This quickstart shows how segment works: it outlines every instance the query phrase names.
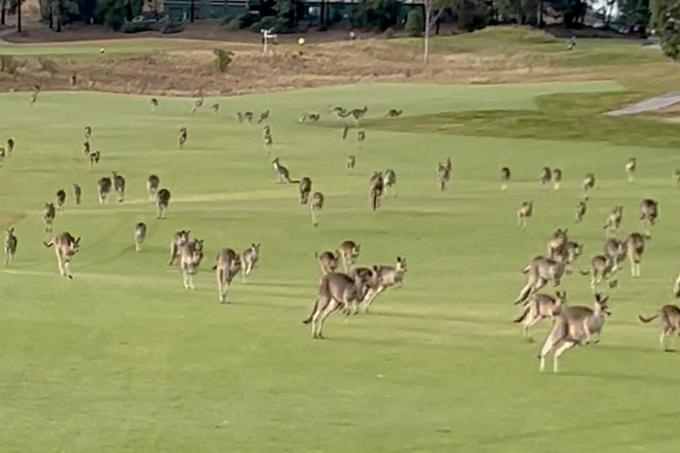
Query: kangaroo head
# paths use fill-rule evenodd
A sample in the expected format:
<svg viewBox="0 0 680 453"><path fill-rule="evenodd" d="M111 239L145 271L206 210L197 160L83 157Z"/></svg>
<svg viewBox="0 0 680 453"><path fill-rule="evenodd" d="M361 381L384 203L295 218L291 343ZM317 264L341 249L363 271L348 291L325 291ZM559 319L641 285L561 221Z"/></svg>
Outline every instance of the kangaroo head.
<svg viewBox="0 0 680 453"><path fill-rule="evenodd" d="M557 300L560 304L562 304L566 303L567 298L567 294L566 290L564 291L558 291L556 292Z"/></svg>
<svg viewBox="0 0 680 453"><path fill-rule="evenodd" d="M398 255L396 259L397 263L396 268L399 272L400 271L406 272L407 269L406 258L404 258L399 256Z"/></svg>
<svg viewBox="0 0 680 453"><path fill-rule="evenodd" d="M604 313L609 316L611 313L608 309L608 304L609 296L603 296L599 293L595 293L596 305L596 309Z"/></svg>
<svg viewBox="0 0 680 453"><path fill-rule="evenodd" d="M15 230L15 228L13 227L9 227L6 231L7 236L12 236Z"/></svg>

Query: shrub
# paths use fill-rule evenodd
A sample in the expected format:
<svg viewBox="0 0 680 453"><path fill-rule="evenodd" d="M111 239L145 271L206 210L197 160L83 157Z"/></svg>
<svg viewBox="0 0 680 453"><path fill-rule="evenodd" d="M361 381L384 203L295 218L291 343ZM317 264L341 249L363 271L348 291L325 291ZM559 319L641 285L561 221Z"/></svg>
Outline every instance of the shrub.
<svg viewBox="0 0 680 453"><path fill-rule="evenodd" d="M422 11L419 7L410 11L407 16L407 20L405 25L405 29L410 37L418 37L422 35L424 27L424 19Z"/></svg>
<svg viewBox="0 0 680 453"><path fill-rule="evenodd" d="M234 32L238 31L244 27L242 19L240 17L236 17L232 19L224 26L224 30L228 32Z"/></svg>
<svg viewBox="0 0 680 453"><path fill-rule="evenodd" d="M401 7L401 3L397 0L360 0L353 8L351 16L351 25L358 28L369 29L385 30L389 27L396 25Z"/></svg>
<svg viewBox="0 0 680 453"><path fill-rule="evenodd" d="M47 58L43 57L38 57L37 61L39 66L41 70L49 73L52 78L58 71L57 66L55 62Z"/></svg>
<svg viewBox="0 0 680 453"><path fill-rule="evenodd" d="M395 32L395 30L391 27L390 27L385 30L384 35L386 39L390 39L394 38Z"/></svg>
<svg viewBox="0 0 680 453"><path fill-rule="evenodd" d="M0 55L0 72L2 72L13 75L17 74L19 65L17 61L11 56L7 55Z"/></svg>
<svg viewBox="0 0 680 453"><path fill-rule="evenodd" d="M214 49L213 52L215 56L215 62L216 68L219 73L225 73L229 65L233 60L233 52L222 50L224 49Z"/></svg>

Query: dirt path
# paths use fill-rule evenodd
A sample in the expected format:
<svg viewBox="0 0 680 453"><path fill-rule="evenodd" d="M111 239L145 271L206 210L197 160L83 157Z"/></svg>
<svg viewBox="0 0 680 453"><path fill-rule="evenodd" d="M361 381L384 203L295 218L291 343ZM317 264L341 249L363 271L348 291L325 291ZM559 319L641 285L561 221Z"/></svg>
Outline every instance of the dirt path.
<svg viewBox="0 0 680 453"><path fill-rule="evenodd" d="M645 100L625 107L621 109L611 111L606 113L608 116L620 116L637 114L647 112L660 110L671 106L680 103L680 92L669 92L652 98L650 98Z"/></svg>

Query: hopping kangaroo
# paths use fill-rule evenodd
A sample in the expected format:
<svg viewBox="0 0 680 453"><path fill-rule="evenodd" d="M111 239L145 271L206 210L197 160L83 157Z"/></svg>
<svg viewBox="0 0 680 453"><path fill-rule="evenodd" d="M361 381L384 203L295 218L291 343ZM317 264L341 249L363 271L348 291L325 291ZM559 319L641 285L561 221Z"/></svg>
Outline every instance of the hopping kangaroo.
<svg viewBox="0 0 680 453"><path fill-rule="evenodd" d="M542 187L545 187L551 181L552 177L552 172L550 168L548 167L543 167L540 172L539 175L539 181Z"/></svg>
<svg viewBox="0 0 680 453"><path fill-rule="evenodd" d="M190 230L180 230L175 232L171 239L170 248L170 258L167 265L173 265L179 256L181 247L189 242L190 236Z"/></svg>
<svg viewBox="0 0 680 453"><path fill-rule="evenodd" d="M567 306L563 308L557 321L553 326L548 335L539 354L540 363L539 370L544 372L545 366L545 357L553 351L553 372L558 373L558 360L563 353L577 345L590 343L593 336L597 336L597 342L607 316L611 314L608 310L607 302L610 297L596 294L593 308L582 306Z"/></svg>
<svg viewBox="0 0 680 453"><path fill-rule="evenodd" d="M619 268L621 263L625 260L626 256L627 248L625 241L620 241L615 238L610 238L605 242L604 249L604 254L608 257L612 259L614 263L614 267L613 272L617 272Z"/></svg>
<svg viewBox="0 0 680 453"><path fill-rule="evenodd" d="M340 258L339 257L339 252L337 255L330 251L325 251L320 254L315 252L315 256L319 264L322 275L329 274L327 273L335 272L338 267Z"/></svg>
<svg viewBox="0 0 680 453"><path fill-rule="evenodd" d="M396 186L397 180L396 172L392 169L388 169L382 172L383 185L385 194L389 194L390 191L392 191L392 194L396 197L397 194L395 186Z"/></svg>
<svg viewBox="0 0 680 453"><path fill-rule="evenodd" d="M80 205L81 203L82 191L81 187L77 184L73 182L73 191L76 204L76 205Z"/></svg>
<svg viewBox="0 0 680 453"><path fill-rule="evenodd" d="M560 186L562 179L563 174L561 169L557 168L556 168L552 170L552 175L553 189L558 190Z"/></svg>
<svg viewBox="0 0 680 453"><path fill-rule="evenodd" d="M299 187L300 201L301 204L307 204L312 188L312 182L310 178L305 176L300 181Z"/></svg>
<svg viewBox="0 0 680 453"><path fill-rule="evenodd" d="M146 186L149 195L149 199L152 201L156 199L156 197L159 187L160 183L160 179L157 175L153 174L147 178Z"/></svg>
<svg viewBox="0 0 680 453"><path fill-rule="evenodd" d="M171 197L170 191L166 189L160 189L157 193L156 199L157 213L157 218L159 219L164 218L165 212L168 208Z"/></svg>
<svg viewBox="0 0 680 453"><path fill-rule="evenodd" d="M648 323L660 317L661 325L661 334L659 340L661 349L669 352L674 351L667 348L665 338L673 334L680 335L680 306L669 304L661 307L655 314L650 317L644 317L643 315L639 315L639 319L644 323Z"/></svg>
<svg viewBox="0 0 680 453"><path fill-rule="evenodd" d="M324 195L320 192L315 192L312 197L312 200L310 204L310 208L313 228L314 227L318 226L318 222L317 213L319 211L323 208L324 204Z"/></svg>
<svg viewBox="0 0 680 453"><path fill-rule="evenodd" d="M627 237L626 242L627 253L631 268L631 275L636 278L640 276L640 263L645 247L645 241L650 237L646 237L639 233L632 233Z"/></svg>
<svg viewBox="0 0 680 453"><path fill-rule="evenodd" d="M135 248L138 253L142 250L142 246L145 240L147 232L147 227L145 223L140 222L135 225L134 230L134 234Z"/></svg>
<svg viewBox="0 0 680 453"><path fill-rule="evenodd" d="M259 254L261 244L259 242L258 244L252 243L250 247L243 252L241 260L242 264L242 279L245 284L246 280L246 276L247 278L255 267L259 260Z"/></svg>
<svg viewBox="0 0 680 453"><path fill-rule="evenodd" d="M627 175L628 179L630 183L634 182L634 177L636 169L636 158L632 156L627 162L625 166L625 171Z"/></svg>
<svg viewBox="0 0 680 453"><path fill-rule="evenodd" d="M194 289L193 280L193 276L198 272L198 268L203 258L203 240L194 239L192 241L185 243L179 248L180 262L180 267L183 278L183 284L185 289Z"/></svg>
<svg viewBox="0 0 680 453"><path fill-rule="evenodd" d="M609 237L615 233L620 226L622 220L623 212L623 206L615 206L607 217L605 224L603 228L606 232L607 237Z"/></svg>
<svg viewBox="0 0 680 453"><path fill-rule="evenodd" d="M658 215L658 202L652 199L643 199L640 205L640 219L642 227L644 231L645 235L650 236L650 232L651 226L655 225Z"/></svg>
<svg viewBox="0 0 680 453"><path fill-rule="evenodd" d="M369 309L374 300L387 289L396 285L401 286L407 269L406 259L398 256L396 259L396 264L392 266L381 265L373 266L373 271L375 272L377 280L377 285L369 288L362 302L366 313ZM351 271L349 275L353 275Z"/></svg>
<svg viewBox="0 0 680 453"><path fill-rule="evenodd" d="M178 140L178 145L180 149L183 149L185 143L186 143L188 136L188 131L186 127L182 127L179 131Z"/></svg>
<svg viewBox="0 0 680 453"><path fill-rule="evenodd" d="M509 167L505 166L501 168L500 172L501 190L503 191L507 190L509 181L510 181L511 177L511 171Z"/></svg>
<svg viewBox="0 0 680 453"><path fill-rule="evenodd" d="M549 281L553 282L554 286L559 286L561 279L565 272L565 263L541 256L536 256L531 261L521 272L527 274L527 282L520 292L519 296L515 301L516 304L522 302L532 294L538 291L546 285Z"/></svg>
<svg viewBox="0 0 680 453"><path fill-rule="evenodd" d="M380 205L380 200L383 194L384 190L384 181L382 176L380 172L374 172L374 173L370 180L369 191L369 197L371 202L371 206L373 213L377 210Z"/></svg>
<svg viewBox="0 0 680 453"><path fill-rule="evenodd" d="M112 172L113 182L113 187L115 191L118 195L118 201L123 202L125 194L126 186L126 182L125 178L121 175L114 171Z"/></svg>
<svg viewBox="0 0 680 453"><path fill-rule="evenodd" d="M586 193L593 189L595 185L595 175L592 173L587 173L584 178L582 185L583 188Z"/></svg>
<svg viewBox="0 0 680 453"><path fill-rule="evenodd" d="M575 218L575 222L578 223L582 222L583 219L587 211L587 202L588 198L587 197L582 200L578 202L576 210Z"/></svg>
<svg viewBox="0 0 680 453"><path fill-rule="evenodd" d="M219 301L222 305L228 302L227 291L234 277L238 274L241 269L241 260L239 255L233 250L228 248L224 248L218 252L216 259L216 263L212 268L216 273L219 295Z"/></svg>
<svg viewBox="0 0 680 453"><path fill-rule="evenodd" d="M522 313L512 322L521 324L523 329L523 334L530 343L534 341L530 334L530 328L542 320L548 318L554 321L555 317L560 314L563 306L566 305L567 297L566 291L563 292L557 291L555 296L542 293L538 293L533 295L524 302Z"/></svg>
<svg viewBox="0 0 680 453"><path fill-rule="evenodd" d="M6 230L5 235L4 243L5 265L7 268L11 264L13 260L17 250L18 240L16 236L14 227L11 227Z"/></svg>
<svg viewBox="0 0 680 453"><path fill-rule="evenodd" d="M400 109L390 109L385 115L385 117L390 118L394 118L398 117L402 114L402 110Z"/></svg>
<svg viewBox="0 0 680 453"><path fill-rule="evenodd" d="M272 162L273 167L274 171L279 179L279 182L282 183L286 182L289 183L300 183L300 180L292 180L290 177L290 172L285 166L281 165L278 156Z"/></svg>
<svg viewBox="0 0 680 453"><path fill-rule="evenodd" d="M443 162L438 162L437 167L437 182L441 191L444 191L451 178L452 164L451 158L449 157Z"/></svg>
<svg viewBox="0 0 680 453"><path fill-rule="evenodd" d="M522 229L526 228L528 219L533 215L533 201L528 200L522 202L516 213L517 220L518 226Z"/></svg>
<svg viewBox="0 0 680 453"><path fill-rule="evenodd" d="M591 275L591 287L594 291L603 279L607 281L610 288L613 288L617 286L617 274L616 259L604 254L596 255L591 258L589 271L579 271L583 275Z"/></svg>
<svg viewBox="0 0 680 453"><path fill-rule="evenodd" d="M107 198L111 191L112 187L112 182L111 178L107 177L103 177L98 180L97 186L98 184L98 192L99 200L100 204L104 203L107 199Z"/></svg>
<svg viewBox="0 0 680 453"><path fill-rule="evenodd" d="M70 279L74 278L73 277L70 272L70 262L72 258L79 250L80 237L74 238L68 231L55 236L48 242L44 242L45 247L54 247L55 254L56 254L58 267L61 275Z"/></svg>
<svg viewBox="0 0 680 453"><path fill-rule="evenodd" d="M66 192L62 189L61 189L56 192L55 198L56 206L58 209L62 209L66 201Z"/></svg>
<svg viewBox="0 0 680 453"><path fill-rule="evenodd" d="M338 252L342 261L345 272L348 272L351 267L359 256L361 245L351 240L346 240L341 243L339 247Z"/></svg>
<svg viewBox="0 0 680 453"><path fill-rule="evenodd" d="M53 227L53 223L56 215L56 211L55 207L53 203L46 203L43 209L43 213L44 231L47 233L52 232Z"/></svg>
<svg viewBox="0 0 680 453"><path fill-rule="evenodd" d="M549 238L546 245L547 253L548 258L555 260L561 259L565 254L565 250L566 246L569 241L567 235L567 229L562 230L561 228L557 228Z"/></svg>
<svg viewBox="0 0 680 453"><path fill-rule="evenodd" d="M367 288L375 284L375 273L368 277L368 281L362 278L353 278L346 274L333 272L323 276L320 283L318 295L314 303L310 316L303 321L304 325L311 323L312 331L312 338L322 339L323 335L322 331L325 320L332 312L341 309L348 315L351 311L351 306L356 311L359 303L363 300Z"/></svg>

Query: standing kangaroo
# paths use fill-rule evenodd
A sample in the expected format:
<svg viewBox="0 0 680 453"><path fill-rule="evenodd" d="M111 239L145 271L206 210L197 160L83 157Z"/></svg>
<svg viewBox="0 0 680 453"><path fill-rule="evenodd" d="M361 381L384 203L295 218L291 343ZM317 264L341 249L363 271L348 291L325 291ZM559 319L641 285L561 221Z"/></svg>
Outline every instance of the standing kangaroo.
<svg viewBox="0 0 680 453"><path fill-rule="evenodd" d="M550 168L546 166L542 168L539 174L539 182L543 188L544 187L548 185L547 184L551 181L552 177L552 172Z"/></svg>
<svg viewBox="0 0 680 453"><path fill-rule="evenodd" d="M391 191L396 198L397 193L395 186L396 186L397 180L396 172L392 169L388 169L382 172L383 185L386 195Z"/></svg>
<svg viewBox="0 0 680 453"><path fill-rule="evenodd" d="M523 333L527 340L533 343L533 340L530 334L530 328L542 320L548 318L554 321L556 316L560 314L563 307L567 301L567 296L566 291L561 292L557 291L555 296L542 293L538 293L534 294L523 303L523 309L521 314L512 322L521 324L523 329Z"/></svg>
<svg viewBox="0 0 680 453"><path fill-rule="evenodd" d="M552 172L552 177L553 187L556 191L557 190L561 187L560 186L562 179L563 174L561 169L557 168L554 168Z"/></svg>
<svg viewBox="0 0 680 453"><path fill-rule="evenodd" d="M82 191L81 187L77 184L73 182L73 191L76 204L76 205L80 205L81 203Z"/></svg>
<svg viewBox="0 0 680 453"><path fill-rule="evenodd" d="M373 270L376 274L377 280L377 285L369 288L362 302L364 305L366 314L374 300L387 289L396 285L401 286L407 269L406 258L397 256L395 266L391 266L381 265L373 266Z"/></svg>
<svg viewBox="0 0 680 453"><path fill-rule="evenodd" d="M160 219L164 218L167 209L171 198L171 192L167 189L160 189L157 193L156 199L157 213L157 218Z"/></svg>
<svg viewBox="0 0 680 453"><path fill-rule="evenodd" d="M170 248L170 258L167 265L173 265L179 256L181 247L189 242L190 236L190 230L180 230L175 232L171 239Z"/></svg>
<svg viewBox="0 0 680 453"><path fill-rule="evenodd" d="M642 256L644 252L646 239L650 238L638 233L631 233L626 240L626 247L631 268L631 275L635 278L640 277L640 264Z"/></svg>
<svg viewBox="0 0 680 453"><path fill-rule="evenodd" d="M505 166L503 167L502 167L500 171L501 191L503 191L507 190L509 182L511 178L511 171L509 167Z"/></svg>
<svg viewBox="0 0 680 453"><path fill-rule="evenodd" d="M338 267L340 258L339 257L339 253L335 254L331 251L325 251L320 254L314 253L319 265L322 275L329 274L327 273L335 272Z"/></svg>
<svg viewBox="0 0 680 453"><path fill-rule="evenodd" d="M582 222L583 219L587 211L587 203L588 199L586 196L584 199L578 202L576 210L575 218L575 222L578 223Z"/></svg>
<svg viewBox="0 0 680 453"><path fill-rule="evenodd" d="M582 306L570 306L564 307L557 321L553 326L548 335L539 354L540 364L539 369L542 373L545 368L545 358L549 353L554 351L553 358L553 372L558 373L558 360L563 353L577 345L583 344L584 339L586 345L590 343L593 336L597 335L598 339L606 319L610 314L607 303L609 297L596 294L593 308Z"/></svg>
<svg viewBox="0 0 680 453"><path fill-rule="evenodd" d="M310 204L310 209L312 220L312 226L314 227L318 226L318 222L317 213L323 208L324 204L324 195L320 192L315 192L312 197L312 200Z"/></svg>
<svg viewBox="0 0 680 453"><path fill-rule="evenodd" d="M135 225L134 230L134 234L135 248L138 253L142 250L142 246L145 240L147 232L147 227L145 223L140 222Z"/></svg>
<svg viewBox="0 0 680 453"><path fill-rule="evenodd" d="M7 268L11 264L14 259L17 250L18 240L15 234L15 227L11 227L6 230L5 234L4 243L5 265Z"/></svg>
<svg viewBox="0 0 680 453"><path fill-rule="evenodd" d="M118 201L123 203L125 194L126 186L126 182L125 178L121 175L114 171L112 172L113 180L113 187L118 195Z"/></svg>
<svg viewBox="0 0 680 453"><path fill-rule="evenodd" d="M346 240L341 243L339 247L338 252L342 261L345 272L348 272L351 267L359 256L361 245L351 240Z"/></svg>
<svg viewBox="0 0 680 453"><path fill-rule="evenodd" d="M224 248L217 253L216 262L212 269L217 272L216 273L219 295L219 301L222 305L228 303L227 291L234 277L240 272L242 264L240 256L233 250L228 248Z"/></svg>
<svg viewBox="0 0 680 453"><path fill-rule="evenodd" d="M369 197L371 202L371 206L373 213L377 210L380 205L380 200L384 192L384 181L380 172L374 172L374 173L370 180L369 191Z"/></svg>
<svg viewBox="0 0 680 453"><path fill-rule="evenodd" d="M541 256L536 256L531 261L521 272L527 274L527 282L520 292L519 296L515 301L516 304L522 302L532 294L537 292L542 288L551 280L554 286L558 287L565 272L566 267L565 263Z"/></svg>
<svg viewBox="0 0 680 453"><path fill-rule="evenodd" d="M156 174L151 174L147 179L146 185L150 201L154 201L156 198L160 183L160 179Z"/></svg>
<svg viewBox="0 0 680 453"><path fill-rule="evenodd" d="M557 228L549 238L546 245L547 253L548 258L555 260L560 259L564 254L565 248L568 242L567 229L562 230L561 228Z"/></svg>
<svg viewBox="0 0 680 453"><path fill-rule="evenodd" d="M452 166L452 162L450 157L448 157L445 162L438 162L437 167L437 182L439 186L441 192L445 191L446 187L449 182L451 178Z"/></svg>
<svg viewBox="0 0 680 453"><path fill-rule="evenodd" d="M354 278L346 274L333 272L323 276L320 282L318 295L313 305L311 313L303 322L305 325L311 323L312 329L312 338L317 339L323 339L323 325L327 317L335 311L342 309L347 315L352 311L350 307L354 307L355 313L359 303L363 300L366 292L366 288L376 283L375 282ZM374 275L372 280L376 280Z"/></svg>
<svg viewBox="0 0 680 453"><path fill-rule="evenodd" d="M285 183L283 182L292 183L300 183L300 180L292 180L290 177L290 173L288 169L280 163L279 159L277 156L272 162L273 168L278 178L280 183Z"/></svg>
<svg viewBox="0 0 680 453"><path fill-rule="evenodd" d="M179 131L178 140L178 145L180 149L183 149L188 137L188 131L186 127L182 127Z"/></svg>
<svg viewBox="0 0 680 453"><path fill-rule="evenodd" d="M606 232L607 237L609 237L615 233L620 226L622 220L623 212L623 206L615 206L607 217L605 224L603 228Z"/></svg>
<svg viewBox="0 0 680 453"><path fill-rule="evenodd" d="M300 181L299 185L300 203L303 204L307 204L312 188L312 182L310 178L305 176Z"/></svg>
<svg viewBox="0 0 680 453"><path fill-rule="evenodd" d="M55 199L55 201L57 209L62 209L66 201L66 192L62 189L61 189L56 192Z"/></svg>
<svg viewBox="0 0 680 453"><path fill-rule="evenodd" d="M585 192L587 193L594 188L595 184L595 175L592 173L587 173L584 178L583 183L582 181L582 186Z"/></svg>
<svg viewBox="0 0 680 453"><path fill-rule="evenodd" d="M245 284L247 278L255 267L259 260L260 248L261 244L259 242L258 244L252 243L250 247L243 252L241 257L242 269L242 280Z"/></svg>
<svg viewBox="0 0 680 453"><path fill-rule="evenodd" d="M529 200L524 200L516 212L517 221L520 229L525 229L527 225L528 218L530 218L533 214L533 201Z"/></svg>
<svg viewBox="0 0 680 453"><path fill-rule="evenodd" d="M628 179L629 184L630 183L634 182L634 177L636 169L636 159L637 158L633 157L626 162L625 167L625 171L627 175Z"/></svg>
<svg viewBox="0 0 680 453"><path fill-rule="evenodd" d="M43 209L43 213L44 231L47 233L52 232L53 227L53 223L56 215L56 211L55 207L53 203L46 203Z"/></svg>
<svg viewBox="0 0 680 453"><path fill-rule="evenodd" d="M680 306L669 304L661 307L655 314L650 317L644 317L643 315L639 315L639 319L644 323L648 323L660 317L661 325L661 334L659 340L661 349L671 353L673 350L667 348L665 338L668 336L675 334L680 334Z"/></svg>
<svg viewBox="0 0 680 453"><path fill-rule="evenodd" d="M193 276L198 272L198 268L203 257L203 240L194 239L194 240L185 243L179 247L180 268L183 278L184 289L194 290L193 280Z"/></svg>
<svg viewBox="0 0 680 453"><path fill-rule="evenodd" d="M608 257L612 260L614 265L613 272L617 272L621 263L625 260L626 256L627 248L625 241L620 241L615 238L610 238L605 242L604 249L604 255Z"/></svg>
<svg viewBox="0 0 680 453"><path fill-rule="evenodd" d="M45 247L54 247L55 254L56 254L58 267L61 275L70 279L74 278L73 277L70 272L70 262L73 256L78 252L81 238L74 238L70 233L66 232L55 236L48 242L44 242Z"/></svg>
<svg viewBox="0 0 680 453"><path fill-rule="evenodd" d="M648 199L643 199L640 205L640 218L641 224L645 234L648 236L650 236L651 227L655 225L658 215L658 202L652 199L646 198Z"/></svg>
<svg viewBox="0 0 680 453"><path fill-rule="evenodd" d="M111 191L112 187L112 182L111 178L107 177L102 177L97 181L98 188L98 192L99 200L100 204L104 203L107 199Z"/></svg>

